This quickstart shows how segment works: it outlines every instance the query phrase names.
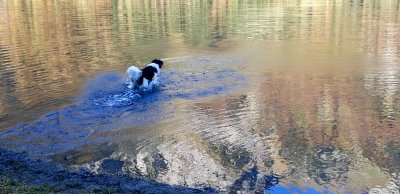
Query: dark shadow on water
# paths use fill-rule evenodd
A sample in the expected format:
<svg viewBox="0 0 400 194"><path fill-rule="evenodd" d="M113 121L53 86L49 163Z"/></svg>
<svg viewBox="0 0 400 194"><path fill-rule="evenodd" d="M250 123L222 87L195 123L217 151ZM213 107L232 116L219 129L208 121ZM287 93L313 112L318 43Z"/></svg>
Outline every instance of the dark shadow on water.
<svg viewBox="0 0 400 194"><path fill-rule="evenodd" d="M77 97L77 103L41 117L39 120L28 123L23 123L0 134L1 146L19 152L23 151L35 156L48 156L68 151L82 146L89 143L101 143L106 142L108 137L96 138L91 138L97 133L102 131L117 130L132 127L142 126L156 123L163 119L171 117L175 114L171 101L178 99L184 99L189 100L223 94L225 94L243 86L246 79L234 70L228 69L222 69L211 72L197 73L185 73L177 71L162 71L162 82L159 87L147 92L138 92L126 89L125 84L125 77L117 73L108 73L102 74L88 81L84 87L82 94Z"/></svg>
<svg viewBox="0 0 400 194"><path fill-rule="evenodd" d="M109 191L113 191L117 193L218 193L209 187L202 190L188 188L181 186L177 186L159 183L154 181L137 178L122 174L111 174L107 173L101 174L96 174L83 170L79 170L70 171L47 161L33 159L23 154L13 152L0 148L0 178L6 178L10 179L16 183L34 187L42 187L47 189L51 188L52 192L59 193L109 193ZM122 165L122 161L107 160L103 162L103 168L106 168L111 171L114 171ZM2 189L3 184L0 184L0 191Z"/></svg>

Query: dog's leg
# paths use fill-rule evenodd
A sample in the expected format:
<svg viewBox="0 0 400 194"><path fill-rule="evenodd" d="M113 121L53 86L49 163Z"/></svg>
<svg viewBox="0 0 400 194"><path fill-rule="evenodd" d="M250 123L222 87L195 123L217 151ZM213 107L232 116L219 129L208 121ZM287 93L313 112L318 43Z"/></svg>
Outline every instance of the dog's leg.
<svg viewBox="0 0 400 194"><path fill-rule="evenodd" d="M143 78L143 82L141 86L140 85L140 89L144 89L148 88L149 84L149 81L145 78Z"/></svg>
<svg viewBox="0 0 400 194"><path fill-rule="evenodd" d="M134 85L131 79L129 78L128 78L125 83L127 84L127 88L129 89L133 89Z"/></svg>

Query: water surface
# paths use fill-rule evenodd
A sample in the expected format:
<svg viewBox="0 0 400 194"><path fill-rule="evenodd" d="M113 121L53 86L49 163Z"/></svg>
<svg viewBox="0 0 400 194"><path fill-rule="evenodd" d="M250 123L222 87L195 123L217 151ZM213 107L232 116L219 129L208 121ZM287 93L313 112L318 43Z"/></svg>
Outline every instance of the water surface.
<svg viewBox="0 0 400 194"><path fill-rule="evenodd" d="M106 1L0 1L0 146L39 157L46 157L72 168L83 167L97 172L116 173L122 172L166 183L198 188L211 187L223 192L315 192L352 193L400 191L400 108L399 104L400 58L400 0L378 1L223 1ZM124 88L124 71L131 63L142 67L153 58L165 59L166 64L161 76L162 84L152 92L136 93Z"/></svg>

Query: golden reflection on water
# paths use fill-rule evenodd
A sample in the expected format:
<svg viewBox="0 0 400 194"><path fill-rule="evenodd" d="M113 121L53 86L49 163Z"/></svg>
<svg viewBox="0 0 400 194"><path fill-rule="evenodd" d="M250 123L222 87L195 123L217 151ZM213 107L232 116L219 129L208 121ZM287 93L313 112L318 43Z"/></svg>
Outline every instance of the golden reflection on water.
<svg viewBox="0 0 400 194"><path fill-rule="evenodd" d="M322 185L336 192L368 190L377 185L383 186L392 179L398 179L400 166L400 107L399 103L400 39L400 0L378 1L310 1L306 0L284 1L252 1L248 2L221 0L211 1L76 1L36 1L0 0L0 129L5 130L19 123L33 120L71 103L87 79L101 72L112 71L122 72L131 63L142 65L152 58L159 58L217 54L241 58L246 63L239 67L233 66L249 78L250 85L230 96L188 101L174 101L177 111L176 118L138 129L126 129L110 134L119 142L108 146L81 148L64 154L72 157L77 154L77 164L100 160L101 155L111 155L114 147L124 160L130 160L135 169L127 171L168 183L195 186L209 185L227 191L236 189L232 185L244 171L248 171L256 165L262 177L272 170L284 176L286 182L301 185ZM169 62L166 68L172 70L181 70L186 68L183 61ZM167 161L168 169L154 169L150 161ZM102 137L108 135L100 133L93 135ZM198 173L191 174L189 169Z"/></svg>

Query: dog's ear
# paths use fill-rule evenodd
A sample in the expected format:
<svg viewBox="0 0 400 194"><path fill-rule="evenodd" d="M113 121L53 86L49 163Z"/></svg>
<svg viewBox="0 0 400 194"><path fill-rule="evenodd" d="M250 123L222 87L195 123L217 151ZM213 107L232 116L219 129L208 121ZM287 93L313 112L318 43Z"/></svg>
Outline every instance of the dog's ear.
<svg viewBox="0 0 400 194"><path fill-rule="evenodd" d="M153 59L151 63L155 63L159 65L159 66L161 69L163 65L163 61L158 59L154 59L154 61Z"/></svg>

